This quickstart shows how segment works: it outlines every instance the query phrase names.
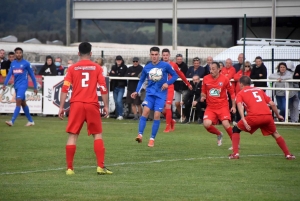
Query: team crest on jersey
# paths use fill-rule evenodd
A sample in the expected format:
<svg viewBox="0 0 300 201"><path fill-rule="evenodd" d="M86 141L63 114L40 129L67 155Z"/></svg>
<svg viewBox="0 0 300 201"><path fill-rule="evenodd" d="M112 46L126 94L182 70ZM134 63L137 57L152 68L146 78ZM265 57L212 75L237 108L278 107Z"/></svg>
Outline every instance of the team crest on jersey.
<svg viewBox="0 0 300 201"><path fill-rule="evenodd" d="M222 86L224 84L221 82L219 82L219 86Z"/></svg>
<svg viewBox="0 0 300 201"><path fill-rule="evenodd" d="M218 89L213 88L209 90L209 95L215 97L220 97L220 90Z"/></svg>

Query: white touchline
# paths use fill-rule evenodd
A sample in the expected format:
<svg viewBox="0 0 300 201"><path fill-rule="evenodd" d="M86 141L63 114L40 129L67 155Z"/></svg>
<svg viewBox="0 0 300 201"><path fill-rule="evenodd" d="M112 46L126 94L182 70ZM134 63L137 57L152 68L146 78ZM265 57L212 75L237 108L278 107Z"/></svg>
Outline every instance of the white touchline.
<svg viewBox="0 0 300 201"><path fill-rule="evenodd" d="M228 156L222 156L216 157L213 156L209 157L192 158L182 159L175 159L157 160L149 161L135 162L131 162L115 163L106 165L109 167L114 166L132 165L143 164L161 163L164 162L189 161L197 160L214 159L228 159ZM18 172L4 172L0 173L0 175L7 175L22 174L37 173L41 172L54 171L64 170L67 168L64 168L60 167L62 168L57 168L42 170L33 170ZM259 154L255 155L241 155L241 158L252 157L256 157L275 156L283 156L283 154ZM94 168L97 166L83 166L79 167L74 167L74 169L83 169ZM284 161L284 156L283 159Z"/></svg>

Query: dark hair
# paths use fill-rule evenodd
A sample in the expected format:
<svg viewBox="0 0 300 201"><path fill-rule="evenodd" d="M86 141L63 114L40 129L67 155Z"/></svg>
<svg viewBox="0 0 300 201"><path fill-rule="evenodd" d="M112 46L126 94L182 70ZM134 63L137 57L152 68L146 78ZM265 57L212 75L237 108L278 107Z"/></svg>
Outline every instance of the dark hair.
<svg viewBox="0 0 300 201"><path fill-rule="evenodd" d="M220 66L219 62L212 61L214 62L211 63L217 65L217 68L220 68ZM223 64L223 66L224 66L224 65Z"/></svg>
<svg viewBox="0 0 300 201"><path fill-rule="evenodd" d="M258 56L254 59L257 60L258 59L262 61L262 57Z"/></svg>
<svg viewBox="0 0 300 201"><path fill-rule="evenodd" d="M90 43L86 42L82 42L79 46L79 51L81 55L85 55L90 53L92 48L92 45Z"/></svg>
<svg viewBox="0 0 300 201"><path fill-rule="evenodd" d="M162 53L166 52L170 53L170 50L166 48L162 50Z"/></svg>
<svg viewBox="0 0 300 201"><path fill-rule="evenodd" d="M199 57L195 57L194 59L193 57L193 62L196 61L201 61Z"/></svg>
<svg viewBox="0 0 300 201"><path fill-rule="evenodd" d="M251 85L251 81L250 77L246 76L242 76L239 80L239 82L243 84L245 86L250 86Z"/></svg>
<svg viewBox="0 0 300 201"><path fill-rule="evenodd" d="M221 63L224 67L224 63L221 61L218 62L220 66Z"/></svg>
<svg viewBox="0 0 300 201"><path fill-rule="evenodd" d="M16 53L12 52L9 52L8 55L14 55Z"/></svg>
<svg viewBox="0 0 300 201"><path fill-rule="evenodd" d="M160 51L159 47L153 46L155 47L151 47L150 49L150 53L152 51L155 51L160 52Z"/></svg>
<svg viewBox="0 0 300 201"><path fill-rule="evenodd" d="M23 49L19 47L17 47L14 49L14 53L15 52L19 50L23 53Z"/></svg>
<svg viewBox="0 0 300 201"><path fill-rule="evenodd" d="M288 68L285 62L280 62L277 66L277 72L280 72L280 66L283 65L286 67L286 70L293 72L292 70Z"/></svg>
<svg viewBox="0 0 300 201"><path fill-rule="evenodd" d="M177 54L176 57L183 57L183 55L181 54Z"/></svg>

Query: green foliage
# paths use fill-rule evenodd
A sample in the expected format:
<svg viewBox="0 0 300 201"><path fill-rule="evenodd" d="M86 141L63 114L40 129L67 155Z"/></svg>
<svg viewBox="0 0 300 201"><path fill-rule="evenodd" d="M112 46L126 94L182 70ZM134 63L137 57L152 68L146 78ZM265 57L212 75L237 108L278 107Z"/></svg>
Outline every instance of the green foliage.
<svg viewBox="0 0 300 201"><path fill-rule="evenodd" d="M0 199L8 201L29 200L123 200L220 200L224 201L228 200L300 200L300 190L299 160L289 161L285 160L281 151L272 137L263 137L258 131L253 135L241 133L241 158L237 160L228 160L227 155L231 152L227 150L230 145L229 137L225 136L224 143L220 148L216 144L216 137L205 130L202 125L193 124L176 126L176 131L167 134L162 132L166 124L162 123L153 148L148 148L147 143L150 133L152 122L147 122L143 144L138 144L134 140L137 134L138 122L130 120L118 121L111 119L103 119L104 140L106 148L106 166L113 171L114 175L96 176L95 158L93 150L93 137L87 137L86 127L84 125L78 141L74 164L76 174L72 176L65 176L65 145L67 136L65 132L66 120L62 121L53 117L33 117L36 125L32 127L23 127L26 122L25 116L20 116L13 127L6 127L3 122L0 128ZM298 138L299 128L282 126L277 128L284 138L290 149L297 157L300 153ZM0 122L7 120L11 116L0 116ZM224 129L218 126L224 133Z"/></svg>

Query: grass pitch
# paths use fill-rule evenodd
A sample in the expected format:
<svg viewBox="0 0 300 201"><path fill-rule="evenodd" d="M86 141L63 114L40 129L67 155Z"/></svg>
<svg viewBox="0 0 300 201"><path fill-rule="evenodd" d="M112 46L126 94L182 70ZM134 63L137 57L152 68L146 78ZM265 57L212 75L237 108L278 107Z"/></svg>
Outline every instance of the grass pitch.
<svg viewBox="0 0 300 201"><path fill-rule="evenodd" d="M241 133L241 156L239 160L229 160L227 157L229 153L228 149L231 145L229 138L225 135L223 145L218 148L216 136L208 133L201 125L194 124L186 125L176 124L176 131L168 134L162 132L166 123L162 123L153 148L147 148L152 122L147 122L143 143L139 144L134 141L137 134L138 121L129 120L119 121L112 119L103 119L104 139L106 150L106 166L113 171L114 175L96 175L96 161L93 150L93 137L87 137L86 127L84 127L78 141L74 164L75 175L65 176L65 145L67 138L65 131L67 120L61 121L56 117L33 117L36 125L32 127L24 127L26 120L25 116L20 116L13 127L8 127L4 124L4 120L9 120L12 116L0 116L0 200L65 200L88 200L203 200L215 200L220 201L231 200L285 200L300 200L300 157L292 161L285 160L283 154L272 137L264 137L258 132L252 135ZM300 155L299 137L300 127L282 126L277 128L284 138L290 150L296 157ZM226 134L225 129L218 127Z"/></svg>

